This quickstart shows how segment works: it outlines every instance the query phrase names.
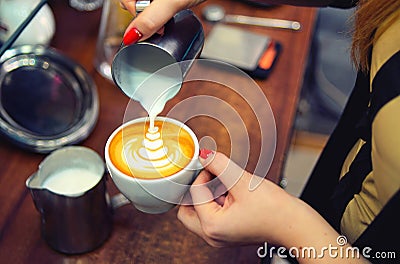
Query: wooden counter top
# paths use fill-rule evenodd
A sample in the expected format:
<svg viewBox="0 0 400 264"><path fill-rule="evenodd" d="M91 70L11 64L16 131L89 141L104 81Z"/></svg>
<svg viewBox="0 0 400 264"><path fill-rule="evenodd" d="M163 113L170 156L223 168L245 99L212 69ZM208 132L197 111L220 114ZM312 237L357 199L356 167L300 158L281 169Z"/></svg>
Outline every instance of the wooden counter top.
<svg viewBox="0 0 400 264"><path fill-rule="evenodd" d="M36 211L29 192L25 186L25 181L38 167L45 155L28 152L13 145L6 140L0 139L0 263L129 263L258 263L257 245L252 246L218 249L210 247L201 239L184 228L176 217L177 208L163 215L150 215L139 212L130 205L117 209L113 216L113 232L107 241L99 248L90 253L73 256L61 254L51 249L41 237L40 224L40 214ZM296 20L302 24L302 30L298 32L264 28L246 27L250 30L269 35L282 44L283 49L275 68L267 80L255 80L261 92L267 97L273 111L276 125L277 141L275 155L267 177L275 182L279 181L287 152L289 148L295 115L314 26L315 10L311 8L283 6L278 6L271 8L259 8L236 1L218 0L210 0L193 9L200 16L201 8L210 3L218 3L223 5L228 13ZM67 1L52 0L50 4L55 15L57 31L51 45L83 66L94 80L99 93L100 105L99 119L93 132L80 144L90 147L103 156L105 143L111 132L123 122L124 113L129 100L114 84L97 73L93 64L101 10L90 12L79 12L69 7ZM250 144L250 152L246 166L248 170L253 171L259 161L260 145L260 129L248 129L257 125L255 114L243 98L212 84L208 85L185 84L180 93L168 103L165 113L187 98L205 94L214 96L231 105L238 113L249 132ZM228 140L229 133L220 122L201 117L188 121L188 124L200 138L208 136L214 137L218 150L230 154L231 146ZM118 191L110 179L107 186L111 195ZM209 32L213 24L204 22L205 31ZM206 108L207 105L197 105L192 107Z"/></svg>

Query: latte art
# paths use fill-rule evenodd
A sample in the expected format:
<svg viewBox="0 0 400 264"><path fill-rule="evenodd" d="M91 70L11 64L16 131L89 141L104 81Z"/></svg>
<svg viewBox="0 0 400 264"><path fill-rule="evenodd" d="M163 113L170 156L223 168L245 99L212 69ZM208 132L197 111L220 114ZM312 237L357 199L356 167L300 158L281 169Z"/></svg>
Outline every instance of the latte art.
<svg viewBox="0 0 400 264"><path fill-rule="evenodd" d="M147 172L151 173L154 172L154 169L159 170L164 170L175 165L179 166L178 162L180 153L178 148L176 148L169 150L167 146L165 146L163 141L161 138L161 134L162 133L158 132L159 128L155 126L154 131L148 131L145 135L140 147L138 146L139 140L135 138L128 140L125 144L125 148L124 153L126 161L129 166L133 168L140 168L141 172ZM169 142L169 146L177 146L174 144L170 144Z"/></svg>
<svg viewBox="0 0 400 264"><path fill-rule="evenodd" d="M174 174L184 168L191 160L194 154L194 143L189 133L182 128L174 124L168 122L156 121L153 129L149 129L149 124L140 123L127 126L114 137L110 145L110 156L114 164L124 173L133 177L151 179L165 177Z"/></svg>

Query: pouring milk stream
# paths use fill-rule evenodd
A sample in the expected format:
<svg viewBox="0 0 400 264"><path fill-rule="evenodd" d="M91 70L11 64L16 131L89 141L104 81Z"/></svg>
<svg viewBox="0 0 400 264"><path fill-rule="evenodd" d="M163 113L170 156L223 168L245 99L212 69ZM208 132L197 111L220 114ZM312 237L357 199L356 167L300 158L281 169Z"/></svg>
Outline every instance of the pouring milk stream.
<svg viewBox="0 0 400 264"><path fill-rule="evenodd" d="M199 57L204 43L204 33L202 25L200 21L191 10L182 10L166 23L164 27L164 32L162 35L156 34L149 38L132 45L122 46L114 57L111 68L113 80L118 87L130 98L139 102L147 112L150 120L148 131L150 135L159 135L154 124L155 119L163 110L167 101L174 97L179 91L182 85L184 79L195 59Z"/></svg>
<svg viewBox="0 0 400 264"><path fill-rule="evenodd" d="M163 110L167 101L174 97L179 91L183 82L183 74L179 63L173 63L165 66L165 61L160 58L154 53L148 53L144 59L144 54L137 53L135 57L127 63L115 63L112 65L117 65L113 70L113 74L114 80L119 80L122 85L118 85L124 93L132 99L139 102L147 112L149 117L149 126L145 135L145 139L142 144L146 152L147 159L154 161L160 157L157 151L161 146L164 152L163 142L159 128L155 126L155 119ZM119 66L123 69L122 73L116 70ZM124 50L118 55L122 58L127 59L120 54L124 54ZM130 46L123 48L127 51ZM145 61L146 63L140 63Z"/></svg>
<svg viewBox="0 0 400 264"><path fill-rule="evenodd" d="M147 112L149 116L150 122L149 130L153 133L155 129L154 124L155 118L162 112L168 100L174 97L179 91L183 82L182 75L179 65L175 64L166 67L152 74L139 69L131 69L137 73L133 75L131 85L126 87L124 91L128 96L134 100L138 101Z"/></svg>

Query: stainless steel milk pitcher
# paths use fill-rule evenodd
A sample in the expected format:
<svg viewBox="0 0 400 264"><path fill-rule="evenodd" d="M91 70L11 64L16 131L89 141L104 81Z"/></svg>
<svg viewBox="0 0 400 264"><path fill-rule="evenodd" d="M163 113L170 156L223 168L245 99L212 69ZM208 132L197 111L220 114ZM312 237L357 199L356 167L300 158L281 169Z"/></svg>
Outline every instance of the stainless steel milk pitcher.
<svg viewBox="0 0 400 264"><path fill-rule="evenodd" d="M77 254L90 251L100 246L108 237L111 231L112 225L112 207L106 191L106 183L104 162L94 151L84 147L73 146L60 149L53 152L41 163L37 172L27 179L26 184L31 193L36 209L40 212L42 236L49 246L59 252L70 254ZM80 168L87 169L99 176L98 179L91 188L82 189L82 193L69 194L65 193L63 194L46 187L46 182L55 172L73 168ZM80 182L76 180L75 184L79 187ZM75 176L84 177L84 175L72 175Z"/></svg>
<svg viewBox="0 0 400 264"><path fill-rule="evenodd" d="M204 33L202 25L200 21L191 10L183 10L178 13L170 20L166 24L162 35L156 34L146 40L130 45L122 46L115 56L111 68L113 80L122 91L130 97L137 87L149 77L161 69L175 64L177 70L168 70L169 73L176 73L177 76L171 76L181 82L182 82L195 59L199 57L204 43Z"/></svg>

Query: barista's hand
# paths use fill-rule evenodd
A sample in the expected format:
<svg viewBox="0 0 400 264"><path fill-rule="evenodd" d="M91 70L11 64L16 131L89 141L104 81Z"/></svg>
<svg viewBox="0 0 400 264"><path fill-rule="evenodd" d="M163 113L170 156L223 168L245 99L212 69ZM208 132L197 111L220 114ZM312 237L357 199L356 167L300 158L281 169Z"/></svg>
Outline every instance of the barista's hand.
<svg viewBox="0 0 400 264"><path fill-rule="evenodd" d="M288 234L289 221L294 219L293 214L296 210L297 200L271 181L265 180L253 191L249 191L249 184L253 175L245 171L224 155L217 152L201 162L206 166L194 182L190 192L195 206L179 206L178 218L187 228L201 237L212 246L219 247L232 245L258 243L266 241L281 244L284 236ZM212 191L204 184L213 179L215 174L225 187L233 186L228 192L226 196L214 199ZM211 189L220 189L220 185ZM200 157L205 158L203 151Z"/></svg>
<svg viewBox="0 0 400 264"><path fill-rule="evenodd" d="M127 28L124 37L123 41L125 45L133 44L140 40L143 40L148 38L155 33L160 31L163 27L166 22L173 17L176 13L180 11L194 6L206 0L153 0L149 6L133 20ZM134 15L136 14L136 0L120 0L121 6L127 10Z"/></svg>
<svg viewBox="0 0 400 264"><path fill-rule="evenodd" d="M199 175L190 190L194 206L180 206L178 213L178 219L190 230L201 237L211 245L216 247L267 242L289 248L313 247L317 252L324 252L327 246L337 244L338 233L313 209L299 199L290 195L271 181L263 179L260 185L253 191L249 191L249 184L253 175L245 171L220 152L202 161L205 168ZM364 259L356 256L352 259L347 257L332 258L329 254L323 254L322 258L315 258L308 256L299 256L298 261L302 263L369 263ZM213 190L217 190L222 186L233 186L223 198L214 199ZM211 188L203 184L213 179L212 175L216 175L222 184ZM203 158L211 153L202 151L199 156ZM347 244L343 246L344 253L351 245Z"/></svg>

